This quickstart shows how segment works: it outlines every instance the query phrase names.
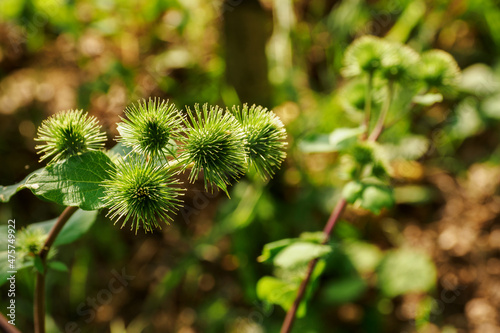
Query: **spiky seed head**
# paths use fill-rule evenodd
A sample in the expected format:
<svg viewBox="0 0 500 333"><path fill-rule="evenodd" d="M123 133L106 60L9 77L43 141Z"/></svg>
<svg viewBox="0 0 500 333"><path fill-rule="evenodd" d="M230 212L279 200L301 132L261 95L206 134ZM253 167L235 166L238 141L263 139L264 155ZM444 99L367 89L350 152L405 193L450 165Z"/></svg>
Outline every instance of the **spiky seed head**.
<svg viewBox="0 0 500 333"><path fill-rule="evenodd" d="M285 149L287 145L286 138L286 131L282 122L274 113L260 106L253 105L250 107L245 103L242 108L235 106L230 110L242 127L246 138L246 152L248 156L249 165L254 167L263 179L273 176L276 170L281 164L286 156Z"/></svg>
<svg viewBox="0 0 500 333"><path fill-rule="evenodd" d="M89 116L81 110L66 110L58 113L44 120L38 130L38 136L35 141L45 142L45 144L37 145L38 153L43 155L40 159L40 161L51 158L49 163L53 163L88 151L95 151L103 148L106 137L105 133L100 131L101 127L95 117Z"/></svg>
<svg viewBox="0 0 500 333"><path fill-rule="evenodd" d="M125 110L126 118L121 118L122 122L119 123L117 128L120 135L117 140L124 145L131 148L133 152L146 156L166 158L168 156L175 156L176 142L182 139L181 132L182 116L173 104L169 104L167 101L157 98L151 99L147 101L143 99L132 105Z"/></svg>
<svg viewBox="0 0 500 333"><path fill-rule="evenodd" d="M367 144L363 143L359 143L350 149L350 153L354 159L358 164L363 166L373 162L374 160L373 151L372 147Z"/></svg>
<svg viewBox="0 0 500 333"><path fill-rule="evenodd" d="M25 228L20 231L17 235L16 240L17 250L20 257L34 256L38 254L42 248L47 236L41 229L37 228Z"/></svg>
<svg viewBox="0 0 500 333"><path fill-rule="evenodd" d="M377 70L381 68L382 60L387 47L387 42L379 37L371 36L363 36L354 41L347 49L345 53L343 75L348 77L351 76L357 76L364 73L372 74Z"/></svg>
<svg viewBox="0 0 500 333"><path fill-rule="evenodd" d="M108 216L116 222L122 221L122 228L131 220L131 230L135 229L136 234L141 225L146 232L152 232L154 227L161 229L159 221L169 224L172 219L171 215L175 213L181 204L180 195L182 195L182 189L178 187L179 181L174 178L175 172L163 165L155 165L151 160L147 161L140 156L133 154L125 158L119 158L116 164L112 169L110 179L103 183L105 190L104 202L109 209Z"/></svg>
<svg viewBox="0 0 500 333"><path fill-rule="evenodd" d="M386 42L386 48L383 58L382 56L381 73L386 79L400 81L411 78L411 68L418 62L419 58L418 53L408 46L395 42Z"/></svg>
<svg viewBox="0 0 500 333"><path fill-rule="evenodd" d="M245 136L241 127L234 117L229 113L224 112L222 108L205 104L201 108L198 104L194 106L194 111L188 108L188 119L185 120L186 132L186 142L182 153L180 159L185 162L186 167L192 165L192 167L189 177L189 182L194 182L198 177L199 173L203 170L205 188L208 190L216 186L227 193L227 186L234 180L238 179L245 171L247 166L245 150Z"/></svg>
<svg viewBox="0 0 500 333"><path fill-rule="evenodd" d="M417 66L415 66L416 75L430 88L434 87L445 92L452 91L459 81L460 75L460 69L453 57L447 52L440 50L431 50L426 52L422 55L421 60Z"/></svg>

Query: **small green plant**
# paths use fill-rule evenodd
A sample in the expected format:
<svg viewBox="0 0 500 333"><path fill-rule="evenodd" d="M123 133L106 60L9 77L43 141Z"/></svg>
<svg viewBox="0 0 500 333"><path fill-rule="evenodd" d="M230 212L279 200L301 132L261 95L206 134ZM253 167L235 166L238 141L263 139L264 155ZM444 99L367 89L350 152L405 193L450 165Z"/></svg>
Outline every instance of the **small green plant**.
<svg viewBox="0 0 500 333"><path fill-rule="evenodd" d="M66 270L64 264L52 260L51 247L72 242L85 233L93 222L99 209L108 209L107 217L124 227L128 223L136 234L140 229L147 233L170 223L177 210L182 206L182 195L187 189L177 178L181 172L188 171L190 183L203 177L205 188L211 191L219 189L227 194L229 185L246 173L250 167L264 179L271 177L285 159L286 132L282 123L273 112L258 106L244 106L225 110L217 106L195 105L194 110L187 108L187 116L169 102L157 99L142 100L125 110L125 116L117 125L119 134L116 146L107 152L103 148L107 137L101 130L96 118L89 116L82 111L71 110L58 113L44 121L38 130L38 136L35 140L41 142L37 147L43 161L48 160L47 166L31 173L21 183L3 187L0 191L0 201L7 202L19 189L28 188L38 197L67 207L58 219L30 225L18 234L18 270L34 266L37 272L34 305L35 333L45 332L45 311L44 280L47 269Z"/></svg>
<svg viewBox="0 0 500 333"><path fill-rule="evenodd" d="M431 50L420 54L406 45L372 36L364 36L354 41L345 51L343 75L349 80L342 90L342 104L352 117L360 122L359 128L339 128L327 135L317 135L312 139L301 142L298 146L305 152L335 152L339 157L339 172L346 181L340 193L340 197L322 232L303 234L299 237L280 240L266 245L259 260L273 264L275 268L274 276L267 276L258 281L257 295L265 301L279 305L288 311L280 332L285 333L290 332L296 316L304 316L307 309L307 300L311 298L320 276L326 265L325 257L332 253L332 242L330 238L333 229L348 204L355 208L379 214L395 205L394 187L392 181L391 158L415 158L425 155L426 147L412 153L409 146L398 151L388 144L378 143L378 138L384 139L383 133L416 110L421 110L454 94L460 71L452 56L442 50ZM389 298L411 291L425 291L432 288L436 273L431 261L424 255L410 256L412 264L405 261L409 257L405 252L386 253L386 259L381 261L381 254L360 265L361 269L375 270L378 262L380 290ZM360 276L349 281L353 295L360 295L366 286ZM400 277L397 290L384 282L388 275ZM346 244L343 251L347 253L354 248L364 250L369 244ZM397 262L390 267L383 262ZM422 278L410 279L424 274Z"/></svg>

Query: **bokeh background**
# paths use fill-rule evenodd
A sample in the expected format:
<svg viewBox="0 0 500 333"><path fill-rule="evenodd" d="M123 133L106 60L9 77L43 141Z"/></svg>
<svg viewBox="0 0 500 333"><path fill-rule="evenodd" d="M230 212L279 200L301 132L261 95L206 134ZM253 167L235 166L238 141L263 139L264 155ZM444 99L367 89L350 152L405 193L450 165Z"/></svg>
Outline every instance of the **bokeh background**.
<svg viewBox="0 0 500 333"><path fill-rule="evenodd" d="M117 122L125 107L138 99L157 95L183 107L206 102L223 106L244 103L256 103L274 109L286 125L289 136L288 158L272 182L264 184L245 178L231 188L231 200L220 194L206 195L198 182L188 188L185 208L171 225L152 235L137 234L112 225L103 212L85 237L60 249L56 256L70 267L69 272L49 272L48 285L49 332L277 332L286 313L279 307L266 305L255 295L258 278L272 274L272 267L256 261L265 243L322 229L344 183L338 176L338 156L334 153L309 154L298 149L300 139L356 124L347 114L342 96L344 81L340 74L344 50L358 35L371 34L405 42L420 52L435 47L451 53L464 71L459 94L424 111L409 116L380 139L401 150L413 147L405 138L409 132L418 134L426 149L413 161L394 161L397 207L378 216L350 207L335 231L336 250L327 260L327 266L305 317L298 320L294 332L399 332L500 333L500 152L499 148L500 124L500 7L495 0L410 1L406 0L260 0L203 1L199 0L1 0L0 11L0 184L11 185L40 166L35 150L36 129L43 119L60 110L81 108L98 117L109 137L107 148L113 147ZM0 224L14 217L19 226L55 218L63 208L37 200L29 191L23 190L7 204L0 204ZM18 273L17 325L24 332L32 332L33 271ZM391 290L421 277L405 273L417 252L430 260L422 265L437 277L426 290L395 295ZM135 278L119 293L92 308L87 298L97 298L114 275L123 271ZM380 260L400 248L402 252L381 268ZM7 300L5 286L1 288L0 304L4 310Z"/></svg>

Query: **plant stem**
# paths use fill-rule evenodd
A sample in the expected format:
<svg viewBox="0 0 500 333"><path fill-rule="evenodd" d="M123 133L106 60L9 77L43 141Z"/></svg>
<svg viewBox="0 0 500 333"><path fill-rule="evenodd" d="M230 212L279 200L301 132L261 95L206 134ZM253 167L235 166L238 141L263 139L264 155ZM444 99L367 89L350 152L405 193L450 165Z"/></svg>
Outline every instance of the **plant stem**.
<svg viewBox="0 0 500 333"><path fill-rule="evenodd" d="M46 240L42 248L38 254L43 264L43 273L37 272L35 285L34 306L34 319L35 333L45 333L45 285L46 263L47 256L53 243L64 226L69 219L78 208L79 207L67 207L62 213L50 231Z"/></svg>
<svg viewBox="0 0 500 333"><path fill-rule="evenodd" d="M17 328L9 323L8 324L8 319L2 314L0 312L0 330L1 330L6 333L21 333Z"/></svg>
<svg viewBox="0 0 500 333"><path fill-rule="evenodd" d="M306 289L319 258L315 258L309 262L307 271L305 279L303 280L301 284L297 295L292 306L287 313L280 332L283 333L287 333L291 331L294 321L296 313L300 304L305 293ZM325 226L323 231L325 235L325 240L321 243L323 244L327 243L330 237L330 234L341 215L347 204L347 201L343 198L338 201L336 206L332 212Z"/></svg>
<svg viewBox="0 0 500 333"><path fill-rule="evenodd" d="M309 262L306 276L300 286L296 297L292 306L287 313L281 329L280 333L289 333L292 328L298 308L305 294L306 289L319 258L315 258ZM368 138L369 141L376 141L383 131L385 118L389 110L392 98L393 88L393 82L389 81L388 89L389 89L388 95L376 125L373 131ZM323 230L325 238L322 244L326 244L328 242L331 233L347 204L346 200L343 198L338 201L327 222ZM366 135L360 139L366 140Z"/></svg>
<svg viewBox="0 0 500 333"><path fill-rule="evenodd" d="M372 133L370 135L368 139L370 141L374 141L379 137L382 132L384 128L384 125L385 119L387 115L391 105L394 86L393 80L389 80L388 85L388 94L386 99L385 100L383 105L378 119L374 129Z"/></svg>
<svg viewBox="0 0 500 333"><path fill-rule="evenodd" d="M370 122L371 112L372 97L373 75L372 73L369 73L367 78L367 82L365 96L365 108L364 112L365 116L363 124L365 128L365 130L361 137L362 140L365 140L368 135Z"/></svg>

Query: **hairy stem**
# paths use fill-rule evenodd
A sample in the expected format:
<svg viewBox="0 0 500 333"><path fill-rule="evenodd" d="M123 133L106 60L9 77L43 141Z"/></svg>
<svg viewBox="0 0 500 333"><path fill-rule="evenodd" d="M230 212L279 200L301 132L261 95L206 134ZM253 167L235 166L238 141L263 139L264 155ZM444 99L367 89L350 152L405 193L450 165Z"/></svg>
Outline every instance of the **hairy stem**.
<svg viewBox="0 0 500 333"><path fill-rule="evenodd" d="M365 104L364 113L365 117L363 123L365 130L361 137L362 140L365 140L368 135L370 122L371 113L372 97L373 75L372 73L369 73L367 78L367 82L365 96Z"/></svg>
<svg viewBox="0 0 500 333"><path fill-rule="evenodd" d="M379 137L383 130L386 117L390 108L394 88L394 84L392 80L391 79L388 83L388 93L383 105L378 119L373 131L370 135L368 139L370 141L374 141Z"/></svg>
<svg viewBox="0 0 500 333"><path fill-rule="evenodd" d="M78 208L79 207L67 207L62 213L50 231L46 240L42 248L38 254L43 264L43 273L37 272L35 285L34 306L34 319L35 333L45 333L45 285L46 259L51 247L64 226L69 219Z"/></svg>
<svg viewBox="0 0 500 333"><path fill-rule="evenodd" d="M319 258L315 258L309 262L306 275L300 286L296 297L292 306L288 311L282 326L280 333L289 333L292 328L298 308L305 294L306 289ZM330 237L331 233L344 210L347 205L347 201L343 198L338 201L327 222L323 230L325 238L322 244L326 244ZM376 141L382 133L384 128L383 124L391 103L393 90L393 83L389 81L389 93L386 102L385 102L376 126L368 139L370 141ZM362 141L366 139L366 137L362 137Z"/></svg>
<svg viewBox="0 0 500 333"><path fill-rule="evenodd" d="M21 333L17 328L8 322L8 320L4 315L0 313L0 330L6 333Z"/></svg>

